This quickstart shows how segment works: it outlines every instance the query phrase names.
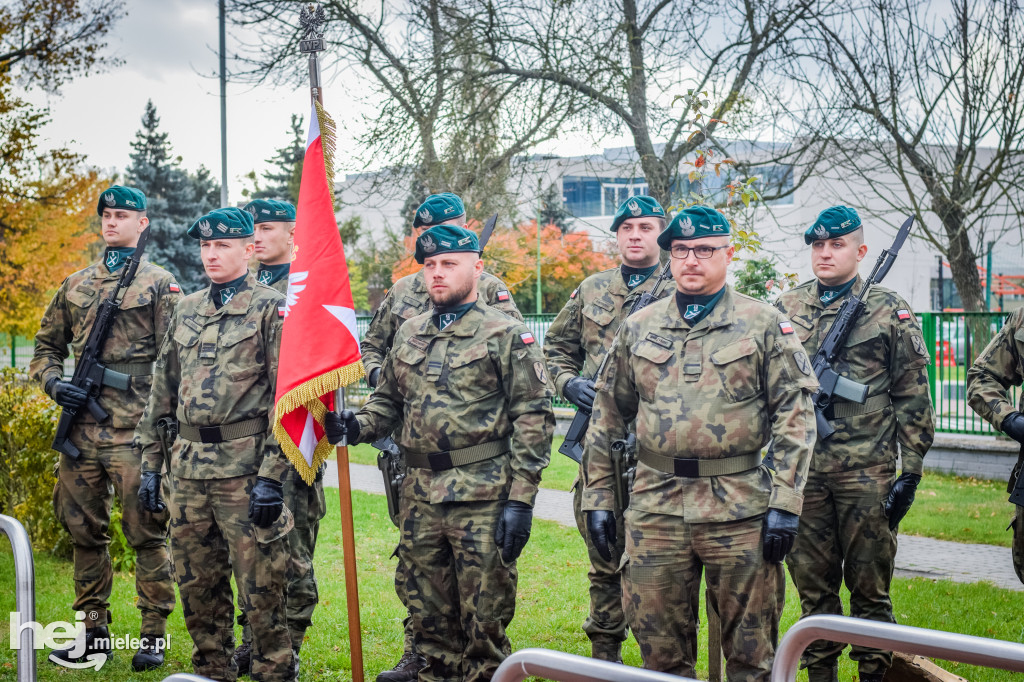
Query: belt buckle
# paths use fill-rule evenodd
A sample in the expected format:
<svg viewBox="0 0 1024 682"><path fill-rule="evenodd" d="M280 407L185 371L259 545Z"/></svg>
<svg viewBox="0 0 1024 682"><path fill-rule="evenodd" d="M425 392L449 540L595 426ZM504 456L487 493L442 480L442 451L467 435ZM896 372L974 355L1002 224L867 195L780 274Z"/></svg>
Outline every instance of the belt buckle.
<svg viewBox="0 0 1024 682"><path fill-rule="evenodd" d="M450 450L428 454L427 458L431 469L435 471L439 471L453 468Z"/></svg>
<svg viewBox="0 0 1024 682"><path fill-rule="evenodd" d="M205 444L212 444L222 442L221 432L219 426L202 426L198 428L200 441Z"/></svg>
<svg viewBox="0 0 1024 682"><path fill-rule="evenodd" d="M699 460L695 459L690 459L676 458L674 461L674 472L676 476L688 478L695 478L699 477Z"/></svg>

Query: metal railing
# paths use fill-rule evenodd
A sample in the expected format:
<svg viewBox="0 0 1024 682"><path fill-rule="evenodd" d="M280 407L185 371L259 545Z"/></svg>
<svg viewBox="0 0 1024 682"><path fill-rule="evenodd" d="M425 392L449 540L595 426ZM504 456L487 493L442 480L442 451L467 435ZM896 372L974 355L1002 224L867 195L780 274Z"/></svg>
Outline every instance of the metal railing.
<svg viewBox="0 0 1024 682"><path fill-rule="evenodd" d="M793 682L796 678L801 654L813 641L821 639L908 653L1024 673L1024 644L960 634L842 616L816 615L802 619L787 631L777 649L770 682Z"/></svg>
<svg viewBox="0 0 1024 682"><path fill-rule="evenodd" d="M695 682L693 679L624 665L541 648L528 648L513 653L502 662L492 678L492 682L521 682L531 676L562 682Z"/></svg>
<svg viewBox="0 0 1024 682"><path fill-rule="evenodd" d="M162 682L214 682L209 678L187 673L175 673L165 678L164 678Z"/></svg>
<svg viewBox="0 0 1024 682"><path fill-rule="evenodd" d="M35 596L34 563L30 540L24 527L16 518L0 514L0 531L8 537L11 543L15 566L16 596L16 607L18 614L18 624L36 621ZM36 657L33 627L25 627L20 630L20 641L17 657L17 682L36 682Z"/></svg>

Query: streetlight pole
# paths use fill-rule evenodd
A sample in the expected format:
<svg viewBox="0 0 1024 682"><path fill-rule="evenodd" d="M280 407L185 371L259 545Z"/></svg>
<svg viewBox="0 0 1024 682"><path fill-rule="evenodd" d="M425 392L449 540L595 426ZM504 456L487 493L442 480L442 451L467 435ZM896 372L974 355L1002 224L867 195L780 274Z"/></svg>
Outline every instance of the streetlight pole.
<svg viewBox="0 0 1024 682"><path fill-rule="evenodd" d="M219 12L219 61L220 105L221 151L221 181L220 202L222 207L228 206L227 143L226 137L227 133L226 102L226 47L225 24L225 0L218 0Z"/></svg>

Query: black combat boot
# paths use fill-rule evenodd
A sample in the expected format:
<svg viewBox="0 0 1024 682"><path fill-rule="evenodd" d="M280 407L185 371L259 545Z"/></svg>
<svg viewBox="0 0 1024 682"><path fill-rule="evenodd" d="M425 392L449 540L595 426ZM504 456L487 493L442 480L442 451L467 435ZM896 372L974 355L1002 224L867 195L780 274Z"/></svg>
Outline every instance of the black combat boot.
<svg viewBox="0 0 1024 682"><path fill-rule="evenodd" d="M243 642L234 651L232 658L237 667L238 672L238 676L249 676L252 653L252 642Z"/></svg>
<svg viewBox="0 0 1024 682"><path fill-rule="evenodd" d="M419 671L426 667L426 662L424 657L414 652L405 652L395 667L390 670L381 673L376 677L376 682L412 682L417 679Z"/></svg>
<svg viewBox="0 0 1024 682"><path fill-rule="evenodd" d="M165 656L166 642L164 636L155 634L149 634L143 633L141 636L140 646L138 650L134 655L132 659L132 669L137 672L153 670L163 665Z"/></svg>
<svg viewBox="0 0 1024 682"><path fill-rule="evenodd" d="M808 682L838 682L838 662L834 662L831 666L823 665L810 666L807 668L808 676Z"/></svg>
<svg viewBox="0 0 1024 682"><path fill-rule="evenodd" d="M85 650L81 655L75 656L72 652L73 645L69 647L53 651L49 657L68 662L79 662L86 661L90 655L99 654L105 654L108 660L111 656L110 639L108 627L105 625L85 629Z"/></svg>

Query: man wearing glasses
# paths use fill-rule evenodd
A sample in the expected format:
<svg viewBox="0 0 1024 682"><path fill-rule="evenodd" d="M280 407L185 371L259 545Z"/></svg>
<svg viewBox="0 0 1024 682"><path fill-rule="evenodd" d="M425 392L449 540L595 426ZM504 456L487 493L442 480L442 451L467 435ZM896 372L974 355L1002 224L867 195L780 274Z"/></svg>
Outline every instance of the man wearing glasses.
<svg viewBox="0 0 1024 682"><path fill-rule="evenodd" d="M626 619L640 646L645 668L695 677L699 587L703 573L720 619L729 680L765 680L769 679L783 603L784 577L782 562L795 537L812 445L816 436L811 396L818 384L789 319L770 306L735 292L724 282L733 253L728 219L714 209L696 205L679 212L657 241L669 253L677 292L630 316L613 344L609 362L597 381L593 417L584 453L585 483L582 505L591 537L598 550L608 556L616 540L611 442L624 436L627 424L635 420L638 464L629 507L625 513L625 555L621 565ZM774 438L774 475L762 462L761 449Z"/></svg>

